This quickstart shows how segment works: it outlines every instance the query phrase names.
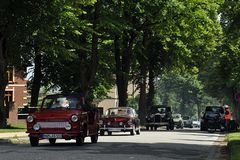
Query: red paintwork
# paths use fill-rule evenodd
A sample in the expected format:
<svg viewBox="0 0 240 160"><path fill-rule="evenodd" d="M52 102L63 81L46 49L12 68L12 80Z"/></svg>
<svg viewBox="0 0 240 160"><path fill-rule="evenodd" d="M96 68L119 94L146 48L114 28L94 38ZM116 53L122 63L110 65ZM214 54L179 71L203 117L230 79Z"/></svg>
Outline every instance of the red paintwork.
<svg viewBox="0 0 240 160"><path fill-rule="evenodd" d="M40 135L43 134L62 134L64 139L68 139L75 138L81 133L83 132L83 124L88 124L88 113L90 112L84 112L83 110L79 109L59 109L57 110L46 110L38 112L33 113L35 114L30 114L34 117L34 121L31 123L27 123L27 133L29 133L29 136L33 137L37 137L41 138ZM67 130L64 128L41 128L38 132L33 129L34 124L38 123L36 122L68 122L71 124L72 128L71 130ZM91 126L89 123L88 127L89 131L89 135L94 135L99 132L98 131L98 127L96 127L98 121L96 117L96 121ZM72 115L76 115L78 116L78 120L77 122L73 122L71 121L71 117Z"/></svg>

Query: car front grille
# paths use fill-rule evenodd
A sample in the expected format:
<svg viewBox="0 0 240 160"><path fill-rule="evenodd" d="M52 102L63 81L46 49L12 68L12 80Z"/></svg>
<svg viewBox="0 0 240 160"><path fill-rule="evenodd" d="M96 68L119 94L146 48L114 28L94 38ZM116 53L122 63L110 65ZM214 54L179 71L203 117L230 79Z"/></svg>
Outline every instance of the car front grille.
<svg viewBox="0 0 240 160"><path fill-rule="evenodd" d="M37 125L38 123L41 127L42 128L65 128L66 125L70 123L68 122L37 122Z"/></svg>
<svg viewBox="0 0 240 160"><path fill-rule="evenodd" d="M157 122L161 122L161 116L159 115L155 115L154 119L156 123Z"/></svg>

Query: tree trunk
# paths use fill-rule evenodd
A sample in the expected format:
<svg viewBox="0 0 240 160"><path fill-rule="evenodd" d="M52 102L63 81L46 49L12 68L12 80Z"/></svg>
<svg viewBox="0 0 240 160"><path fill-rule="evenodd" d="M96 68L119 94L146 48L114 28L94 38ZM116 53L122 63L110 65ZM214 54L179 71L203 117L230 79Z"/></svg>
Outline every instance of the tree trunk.
<svg viewBox="0 0 240 160"><path fill-rule="evenodd" d="M147 73L146 68L143 64L141 67L141 78L139 86L140 84L140 91L139 106L139 117L142 125L143 124L144 124L146 120L145 119L145 118L147 114L147 101L146 86L146 81Z"/></svg>
<svg viewBox="0 0 240 160"><path fill-rule="evenodd" d="M116 81L118 92L119 102L119 106L126 106L127 104L127 92L123 91L125 90L125 87L122 68L123 68L122 66L121 57L120 36L116 35L114 41L115 58L116 64Z"/></svg>
<svg viewBox="0 0 240 160"><path fill-rule="evenodd" d="M93 29L94 31L92 35L92 47L91 64L90 62L88 69L89 67L89 73L90 73L87 81L88 83L87 87L88 85L87 92L85 93L87 96L88 92L92 93L93 86L95 85L97 69L98 69L99 61L98 49L99 39L97 26L99 23L99 17L101 4L101 0L99 0L95 3L94 7L93 24Z"/></svg>
<svg viewBox="0 0 240 160"><path fill-rule="evenodd" d="M6 109L4 107L4 99L6 86L8 81L7 76L7 63L8 65L7 58L7 54L6 41L6 37L2 34L0 32L0 128L6 128L7 124L6 115Z"/></svg>
<svg viewBox="0 0 240 160"><path fill-rule="evenodd" d="M39 92L41 87L42 73L42 55L38 53L37 49L35 52L36 56L34 60L35 65L34 72L34 76L32 85L31 96L31 103L30 105L34 107L36 107L38 104Z"/></svg>
<svg viewBox="0 0 240 160"><path fill-rule="evenodd" d="M149 64L149 84L148 82L149 88L148 97L147 102L147 106L151 106L153 105L153 101L155 92L154 77L154 72L152 66L151 68L151 64Z"/></svg>
<svg viewBox="0 0 240 160"><path fill-rule="evenodd" d="M135 36L133 32L127 33L129 32L125 31L123 32L122 44L122 48L121 50L120 37L121 36L117 35L115 36L114 43L115 52L116 70L116 82L118 90L119 104L119 106L124 106L125 108L128 104L128 100L127 102L128 96L128 92L127 94L128 89L128 85L130 70L130 68L132 60L133 52L132 54L133 44Z"/></svg>
<svg viewBox="0 0 240 160"><path fill-rule="evenodd" d="M143 56L147 54L148 38L148 33L146 30L143 35L142 46L142 54L138 55L138 59L140 66L140 84L139 82L140 87L140 91L139 106L139 117L142 124L144 124L146 121L145 117L146 117L148 109L147 102L147 95L146 90L147 90L146 86L147 72L147 60L145 56Z"/></svg>

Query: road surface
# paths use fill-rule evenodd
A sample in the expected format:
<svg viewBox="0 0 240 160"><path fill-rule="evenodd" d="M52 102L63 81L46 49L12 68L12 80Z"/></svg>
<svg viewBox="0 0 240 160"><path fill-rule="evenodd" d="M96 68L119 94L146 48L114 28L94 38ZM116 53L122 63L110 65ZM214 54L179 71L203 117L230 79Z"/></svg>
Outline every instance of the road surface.
<svg viewBox="0 0 240 160"><path fill-rule="evenodd" d="M129 160L156 160L160 159L165 160L224 160L225 155L222 155L220 149L220 144L224 138L224 134L201 132L195 129L187 129L183 130L167 131L162 130L154 131L142 131L140 135L131 136L127 133L115 133L111 136L103 136L99 137L99 142L96 144L91 144L89 138L86 138L86 143L82 146L76 146L74 141L65 141L59 140L55 146L49 145L47 141L40 141L40 145L37 147L32 147L28 144L22 144L0 143L0 160L77 160Z"/></svg>

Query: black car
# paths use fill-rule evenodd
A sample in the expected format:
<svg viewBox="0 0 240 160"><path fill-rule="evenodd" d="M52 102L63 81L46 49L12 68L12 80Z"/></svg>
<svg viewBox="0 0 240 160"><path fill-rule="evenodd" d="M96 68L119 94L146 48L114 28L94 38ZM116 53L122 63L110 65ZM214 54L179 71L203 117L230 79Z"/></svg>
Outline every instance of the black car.
<svg viewBox="0 0 240 160"><path fill-rule="evenodd" d="M157 130L158 127L162 126L166 126L166 129L169 130L173 130L174 128L174 123L172 115L171 108L170 106L162 105L155 105L153 106L152 106L146 117L146 130L150 130L148 129L154 130L152 129Z"/></svg>
<svg viewBox="0 0 240 160"><path fill-rule="evenodd" d="M200 130L203 131L213 130L216 131L216 129L220 129L222 132L224 129L224 108L220 106L207 106L205 110L204 114L201 120Z"/></svg>

